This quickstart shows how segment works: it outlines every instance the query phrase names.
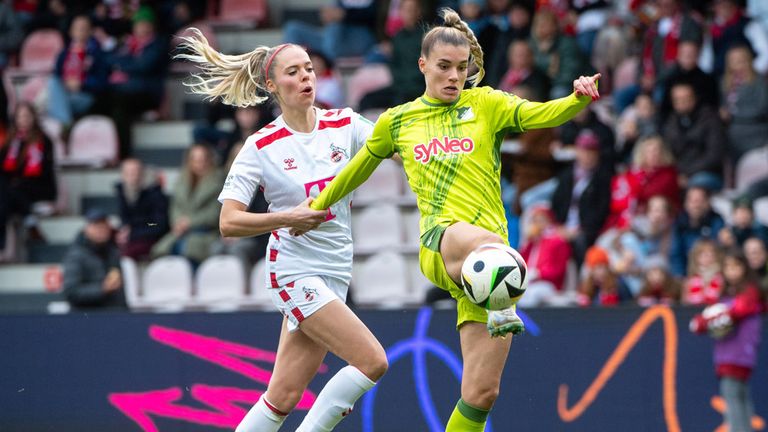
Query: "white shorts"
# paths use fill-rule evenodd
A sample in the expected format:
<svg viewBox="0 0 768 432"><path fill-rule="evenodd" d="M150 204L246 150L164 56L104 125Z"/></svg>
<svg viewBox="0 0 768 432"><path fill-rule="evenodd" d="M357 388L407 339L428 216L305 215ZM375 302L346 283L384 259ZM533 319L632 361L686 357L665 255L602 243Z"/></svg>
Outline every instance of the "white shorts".
<svg viewBox="0 0 768 432"><path fill-rule="evenodd" d="M280 288L271 288L272 301L280 312L288 319L287 326L288 330L292 332L297 329L302 321L331 301L337 299L345 303L349 285L339 279L323 276L311 276L298 279Z"/></svg>

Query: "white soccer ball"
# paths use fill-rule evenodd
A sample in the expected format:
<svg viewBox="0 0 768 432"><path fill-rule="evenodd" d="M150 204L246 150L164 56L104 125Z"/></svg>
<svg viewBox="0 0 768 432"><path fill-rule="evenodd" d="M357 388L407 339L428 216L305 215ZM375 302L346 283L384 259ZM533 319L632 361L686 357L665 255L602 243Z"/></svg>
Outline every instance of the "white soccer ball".
<svg viewBox="0 0 768 432"><path fill-rule="evenodd" d="M471 301L490 310L498 310L505 309L515 304L525 292L527 285L526 277L527 271L526 263L520 254L514 249L505 245L493 243L480 246L468 255L462 266L462 283L464 292Z"/></svg>

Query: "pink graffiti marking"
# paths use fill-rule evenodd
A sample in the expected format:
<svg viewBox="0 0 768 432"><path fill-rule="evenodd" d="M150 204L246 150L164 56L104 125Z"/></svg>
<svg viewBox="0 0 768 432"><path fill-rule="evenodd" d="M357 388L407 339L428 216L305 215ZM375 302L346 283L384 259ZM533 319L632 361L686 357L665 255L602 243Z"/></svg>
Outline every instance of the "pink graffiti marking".
<svg viewBox="0 0 768 432"><path fill-rule="evenodd" d="M150 415L180 420L188 422L225 428L232 428L236 426L248 410L242 406L249 406L255 403L265 390L248 390L239 388L211 386L203 384L194 384L188 388L192 398L210 408L209 410L178 404L185 394L180 387L143 392L111 393L108 397L109 402L125 415L133 420L146 432L159 432L157 426ZM274 365L276 357L275 352L265 350L184 331L153 325L149 330L150 337L159 342L247 377L266 386L271 378L271 370L260 368L248 360L266 362ZM313 392L306 390L296 408L307 411L317 398ZM329 368L323 363L318 372L324 373Z"/></svg>

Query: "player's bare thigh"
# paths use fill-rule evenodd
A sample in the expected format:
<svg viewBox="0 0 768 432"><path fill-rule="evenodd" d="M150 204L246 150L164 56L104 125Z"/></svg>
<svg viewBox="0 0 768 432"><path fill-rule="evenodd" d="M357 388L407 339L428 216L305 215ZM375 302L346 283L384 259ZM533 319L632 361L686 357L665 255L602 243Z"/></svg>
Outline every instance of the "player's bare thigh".
<svg viewBox="0 0 768 432"><path fill-rule="evenodd" d="M456 222L448 227L445 231L442 238L440 246L440 252L448 274L455 283L460 284L461 278L461 267L468 254L479 246L488 243L503 243L502 239L497 235L484 229L465 222Z"/></svg>
<svg viewBox="0 0 768 432"><path fill-rule="evenodd" d="M343 303L338 299L330 302L304 320L300 325L299 330L304 333L320 346L336 355L358 369L372 381L377 381L385 373L387 366L386 352L372 333L358 317Z"/></svg>

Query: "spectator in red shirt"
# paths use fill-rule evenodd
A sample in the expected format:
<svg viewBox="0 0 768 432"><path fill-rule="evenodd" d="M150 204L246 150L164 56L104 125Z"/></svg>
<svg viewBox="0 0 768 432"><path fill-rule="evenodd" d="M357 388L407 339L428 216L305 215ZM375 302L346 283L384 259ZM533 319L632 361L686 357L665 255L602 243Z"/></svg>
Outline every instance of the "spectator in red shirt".
<svg viewBox="0 0 768 432"><path fill-rule="evenodd" d="M722 265L722 254L716 243L709 239L700 239L694 245L689 255L688 274L684 284L681 301L685 305L710 305L717 302L721 294L723 288Z"/></svg>

